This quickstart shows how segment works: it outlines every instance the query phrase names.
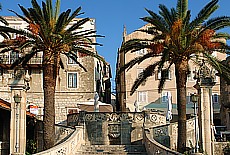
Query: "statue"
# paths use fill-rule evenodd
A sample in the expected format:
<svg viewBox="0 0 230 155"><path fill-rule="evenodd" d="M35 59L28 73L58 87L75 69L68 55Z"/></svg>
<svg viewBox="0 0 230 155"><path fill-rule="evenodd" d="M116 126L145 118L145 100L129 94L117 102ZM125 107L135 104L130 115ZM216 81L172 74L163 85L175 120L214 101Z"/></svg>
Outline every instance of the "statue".
<svg viewBox="0 0 230 155"><path fill-rule="evenodd" d="M99 101L98 103L99 99L99 96L97 92L96 91L94 98L94 112L99 112Z"/></svg>

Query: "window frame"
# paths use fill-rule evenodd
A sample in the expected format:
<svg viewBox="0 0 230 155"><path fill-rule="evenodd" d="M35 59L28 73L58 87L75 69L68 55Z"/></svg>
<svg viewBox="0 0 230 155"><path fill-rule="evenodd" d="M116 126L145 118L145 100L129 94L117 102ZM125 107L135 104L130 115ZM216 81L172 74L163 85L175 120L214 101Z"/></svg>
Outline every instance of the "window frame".
<svg viewBox="0 0 230 155"><path fill-rule="evenodd" d="M67 72L67 88L70 89L77 89L78 88L79 80L79 75L78 74L80 73L76 72ZM76 82L75 80L76 85L74 88L73 80L75 79L72 79L72 83L71 86L73 87L70 87L70 77L69 76L71 73L72 75L76 74ZM72 76L72 78L73 78L73 77Z"/></svg>
<svg viewBox="0 0 230 155"><path fill-rule="evenodd" d="M138 91L137 94L137 102L142 103L147 103L148 101L148 95L147 91Z"/></svg>
<svg viewBox="0 0 230 155"><path fill-rule="evenodd" d="M67 64L70 65L77 65L77 64L72 58L68 57L67 56L68 61L67 59Z"/></svg>
<svg viewBox="0 0 230 155"><path fill-rule="evenodd" d="M171 80L172 79L171 70L170 68L168 71L168 75L166 79L167 80ZM156 79L159 80L161 79L161 71L157 71L156 74ZM163 70L165 70L164 68Z"/></svg>

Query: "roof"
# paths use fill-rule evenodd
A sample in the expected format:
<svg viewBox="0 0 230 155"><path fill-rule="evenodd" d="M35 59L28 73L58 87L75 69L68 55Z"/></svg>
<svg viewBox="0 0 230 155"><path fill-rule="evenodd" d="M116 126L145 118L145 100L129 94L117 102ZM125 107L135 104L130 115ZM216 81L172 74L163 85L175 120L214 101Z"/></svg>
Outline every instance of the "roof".
<svg viewBox="0 0 230 155"><path fill-rule="evenodd" d="M9 110L9 112L11 108L11 104L8 102L2 99L0 99L0 109L1 109Z"/></svg>
<svg viewBox="0 0 230 155"><path fill-rule="evenodd" d="M11 111L11 103L8 102L2 99L0 99L0 109L5 109L3 110ZM35 115L27 111L26 114L27 116L34 117Z"/></svg>

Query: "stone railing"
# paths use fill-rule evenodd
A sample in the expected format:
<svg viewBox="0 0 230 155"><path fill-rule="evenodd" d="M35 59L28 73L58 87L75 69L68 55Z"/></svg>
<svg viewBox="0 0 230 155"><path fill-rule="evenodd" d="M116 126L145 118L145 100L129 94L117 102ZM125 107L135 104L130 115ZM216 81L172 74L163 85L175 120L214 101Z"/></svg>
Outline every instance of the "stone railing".
<svg viewBox="0 0 230 155"><path fill-rule="evenodd" d="M179 153L168 148L154 140L150 133L151 132L147 129L145 129L143 137L143 142L145 146L147 154L151 154L156 155L154 154L169 155L183 155Z"/></svg>
<svg viewBox="0 0 230 155"><path fill-rule="evenodd" d="M40 152L35 154L36 155L74 155L77 150L79 150L84 143L83 128L84 127L78 126L71 136L68 138L63 142L59 144L58 144L52 148L45 151Z"/></svg>
<svg viewBox="0 0 230 155"><path fill-rule="evenodd" d="M67 139L75 130L75 129L74 127L70 127L61 125L55 124L55 137L56 135L55 140L55 144L57 144Z"/></svg>
<svg viewBox="0 0 230 155"><path fill-rule="evenodd" d="M83 123L91 122L96 121L105 121L111 123L111 122L115 123L116 122L118 123L126 121L132 123L145 123L146 126L157 126L161 125L166 124L166 120L164 115L156 112L150 112L146 111L144 112L127 112L117 113L113 112L109 113L103 113L97 112L99 113L89 112L81 112L78 114L79 113L69 114L67 117L67 125L70 126L83 125Z"/></svg>
<svg viewBox="0 0 230 155"><path fill-rule="evenodd" d="M186 146L190 147L194 147L195 145L195 119L193 118L188 120L187 120L186 124L187 136ZM176 150L177 146L177 134L178 124L176 121L175 123L171 123L170 126L169 132L170 140L170 148ZM198 124L197 126L197 132L198 130Z"/></svg>
<svg viewBox="0 0 230 155"><path fill-rule="evenodd" d="M0 64L13 64L19 57L20 59L19 55L10 55L12 56L6 55L0 55ZM29 64L42 64L42 56L36 56L32 57L28 63Z"/></svg>
<svg viewBox="0 0 230 155"><path fill-rule="evenodd" d="M144 136L143 134L143 139L147 152L151 152L154 151L155 153L153 154L177 154L181 154L173 150L176 150L177 136L177 131L178 123L171 123L173 124L160 125L154 127L146 128L145 126ZM195 119L191 119L187 120L187 135L188 139L187 141L187 145L190 146L192 142L192 145L194 145L194 140L195 142L194 136L195 138L194 129L194 125Z"/></svg>

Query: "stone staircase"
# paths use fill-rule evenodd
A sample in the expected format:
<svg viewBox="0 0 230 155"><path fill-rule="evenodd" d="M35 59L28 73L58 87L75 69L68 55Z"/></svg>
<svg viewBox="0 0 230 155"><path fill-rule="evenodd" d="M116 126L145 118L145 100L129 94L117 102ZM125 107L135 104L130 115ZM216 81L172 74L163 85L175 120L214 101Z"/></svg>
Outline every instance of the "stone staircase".
<svg viewBox="0 0 230 155"><path fill-rule="evenodd" d="M81 150L77 150L79 151L74 154L76 155L90 155L94 154L103 155L115 154L118 155L147 155L144 145L86 145L82 146Z"/></svg>

